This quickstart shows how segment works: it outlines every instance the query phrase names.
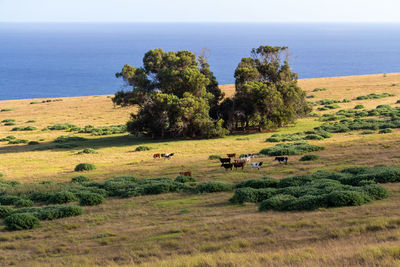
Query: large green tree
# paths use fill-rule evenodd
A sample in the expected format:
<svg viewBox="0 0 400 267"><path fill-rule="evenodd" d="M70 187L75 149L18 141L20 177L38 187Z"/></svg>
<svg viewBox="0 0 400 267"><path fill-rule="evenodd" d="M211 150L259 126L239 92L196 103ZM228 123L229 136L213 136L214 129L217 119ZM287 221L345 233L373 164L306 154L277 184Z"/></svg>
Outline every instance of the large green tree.
<svg viewBox="0 0 400 267"><path fill-rule="evenodd" d="M136 105L140 108L137 113L131 115L131 119L128 123L128 130L132 133L149 135L154 138L177 137L193 137L206 138L222 136L227 132L222 126L222 122L219 118L219 101L224 97L213 74L209 69L209 66L204 55L197 58L191 51L165 52L160 49L147 51L143 59L143 67L137 68L126 64L120 73L116 73L116 77L122 77L133 90L126 92L120 91L115 94L113 102L118 105Z"/></svg>
<svg viewBox="0 0 400 267"><path fill-rule="evenodd" d="M306 114L312 110L308 105L305 98L305 93L297 84L297 74L291 71L288 60L288 47L283 47L261 46L256 49L252 49L251 53L252 57L242 58L235 71L235 87L236 91L232 103L232 107L234 116L231 116L236 124L241 123L243 127L255 126L261 129L267 127L279 127L294 121L298 117Z"/></svg>

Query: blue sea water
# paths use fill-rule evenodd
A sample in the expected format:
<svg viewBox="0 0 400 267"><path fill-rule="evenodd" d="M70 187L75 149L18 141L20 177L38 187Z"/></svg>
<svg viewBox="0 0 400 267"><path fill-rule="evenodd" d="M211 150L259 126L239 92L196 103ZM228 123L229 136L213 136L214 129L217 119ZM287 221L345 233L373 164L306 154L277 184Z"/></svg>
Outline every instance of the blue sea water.
<svg viewBox="0 0 400 267"><path fill-rule="evenodd" d="M294 71L299 73L299 78L306 78L400 72L400 24L316 24L270 23L266 24L242 23L72 23L0 23L0 100L14 99L111 94L125 87L124 83L113 75L126 63L136 66L141 66L144 53L151 49L160 48L167 51L189 50L199 54L204 47L210 51L209 61L211 68L220 84L234 83L233 73L241 58L249 56L251 49L263 45L290 46L290 63Z"/></svg>

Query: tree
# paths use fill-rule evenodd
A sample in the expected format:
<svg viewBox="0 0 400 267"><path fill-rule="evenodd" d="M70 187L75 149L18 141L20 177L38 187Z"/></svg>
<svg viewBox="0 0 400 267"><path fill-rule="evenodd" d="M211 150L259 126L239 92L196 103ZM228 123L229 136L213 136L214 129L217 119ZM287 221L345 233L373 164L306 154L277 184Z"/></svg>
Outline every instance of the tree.
<svg viewBox="0 0 400 267"><path fill-rule="evenodd" d="M193 137L208 138L226 135L226 130L222 128L223 121L219 121L219 102L223 97L215 77L211 71L205 57L201 56L197 60L195 55L189 51L165 52L160 49L147 51L143 59L143 67L137 68L126 64L120 72L115 74L117 78L121 77L128 85L132 87L132 91L125 92L121 91L117 92L112 100L117 105L136 105L140 108L136 114L131 114L131 120L127 123L128 129L131 133L148 135L154 138L177 137Z"/></svg>
<svg viewBox="0 0 400 267"><path fill-rule="evenodd" d="M279 127L294 121L296 117L304 115L311 111L305 99L305 93L297 84L297 74L291 71L288 61L288 47L283 47L261 46L251 51L252 57L242 58L235 71L235 87L236 91L233 99L234 119L237 126L240 121L243 127L256 126L260 129L271 126Z"/></svg>

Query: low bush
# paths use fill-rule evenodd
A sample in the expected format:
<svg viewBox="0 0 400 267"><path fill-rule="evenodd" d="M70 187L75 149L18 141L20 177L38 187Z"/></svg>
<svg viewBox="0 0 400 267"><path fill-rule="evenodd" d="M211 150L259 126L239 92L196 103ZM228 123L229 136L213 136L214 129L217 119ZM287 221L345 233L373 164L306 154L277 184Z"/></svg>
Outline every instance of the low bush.
<svg viewBox="0 0 400 267"><path fill-rule="evenodd" d="M82 137L74 136L60 136L58 137L52 142L57 143L62 143L73 142L77 142L86 141L87 139Z"/></svg>
<svg viewBox="0 0 400 267"><path fill-rule="evenodd" d="M6 109L1 109L0 112L14 111L14 109L8 108L4 108Z"/></svg>
<svg viewBox="0 0 400 267"><path fill-rule="evenodd" d="M312 90L314 91L312 92L325 91L328 89L324 88L316 88Z"/></svg>
<svg viewBox="0 0 400 267"><path fill-rule="evenodd" d="M3 125L8 126L13 126L17 124L14 122L8 122Z"/></svg>
<svg viewBox="0 0 400 267"><path fill-rule="evenodd" d="M369 184L362 186L360 189L373 199L378 200L383 199L389 197L389 194L387 190L383 187L379 185L375 184Z"/></svg>
<svg viewBox="0 0 400 267"><path fill-rule="evenodd" d="M4 219L4 223L6 226L7 230L17 230L32 229L40 226L40 222L38 218L29 213L18 213L16 214L12 214L7 217Z"/></svg>
<svg viewBox="0 0 400 267"><path fill-rule="evenodd" d="M257 189L255 188L246 187L242 188L238 188L235 192L233 196L229 201L233 203L242 204L245 202L253 202L255 203L260 202L271 197L276 193L276 189L274 188L261 188Z"/></svg>
<svg viewBox="0 0 400 267"><path fill-rule="evenodd" d="M68 191L58 191L60 192L56 192L52 197L48 199L48 203L57 204L63 204L75 201L77 201L77 199L73 193Z"/></svg>
<svg viewBox="0 0 400 267"><path fill-rule="evenodd" d="M18 139L14 136L7 136L7 137L0 139L0 141L8 141Z"/></svg>
<svg viewBox="0 0 400 267"><path fill-rule="evenodd" d="M21 199L17 196L13 195L1 195L0 198L0 204L3 205L14 205L15 202Z"/></svg>
<svg viewBox="0 0 400 267"><path fill-rule="evenodd" d="M94 149L90 148L86 148L81 151L77 153L79 154L95 154L99 153Z"/></svg>
<svg viewBox="0 0 400 267"><path fill-rule="evenodd" d="M388 128L386 128L381 130L380 129L379 134L392 133L393 132L392 129Z"/></svg>
<svg viewBox="0 0 400 267"><path fill-rule="evenodd" d="M10 144L22 144L27 143L30 141L23 139L15 139L11 140L7 143Z"/></svg>
<svg viewBox="0 0 400 267"><path fill-rule="evenodd" d="M136 147L135 151L137 152L142 151L146 151L151 150L151 148L146 146L139 146L137 147Z"/></svg>
<svg viewBox="0 0 400 267"><path fill-rule="evenodd" d="M210 160L220 159L222 157L219 155L211 155L207 158Z"/></svg>
<svg viewBox="0 0 400 267"><path fill-rule="evenodd" d="M297 200L297 198L290 195L276 195L263 201L261 203L258 210L263 211L273 210L282 211L291 210L295 207L293 207L293 203Z"/></svg>
<svg viewBox="0 0 400 267"><path fill-rule="evenodd" d="M59 124L55 124L50 126L47 126L46 129L51 130L75 130L79 128L80 129L79 127L73 124L67 123L60 124L59 122Z"/></svg>
<svg viewBox="0 0 400 267"><path fill-rule="evenodd" d="M188 176L180 175L176 177L174 181L176 182L183 183L194 182L196 181L195 178L194 178L190 176Z"/></svg>
<svg viewBox="0 0 400 267"><path fill-rule="evenodd" d="M29 144L27 145L36 145L41 144L39 142L35 141L31 141L27 143Z"/></svg>
<svg viewBox="0 0 400 267"><path fill-rule="evenodd" d="M303 133L296 133L292 134L274 134L270 137L266 139L266 142L277 142L292 141L296 141L303 140L305 136L304 135Z"/></svg>
<svg viewBox="0 0 400 267"><path fill-rule="evenodd" d="M104 198L102 195L94 193L84 193L79 196L79 204L83 206L91 206L98 205L104 202Z"/></svg>
<svg viewBox="0 0 400 267"><path fill-rule="evenodd" d="M363 109L364 107L364 106L360 104L358 105L357 105L353 108L356 109Z"/></svg>
<svg viewBox="0 0 400 267"><path fill-rule="evenodd" d="M99 127L97 128L91 125L88 125L79 131L79 133L91 133L91 135L98 136L109 135L123 133L127 132L127 128L126 125L119 125L107 126Z"/></svg>
<svg viewBox="0 0 400 267"><path fill-rule="evenodd" d="M73 177L71 180L71 183L81 183L90 182L90 179L88 177L84 176L75 176L77 177Z"/></svg>
<svg viewBox="0 0 400 267"><path fill-rule="evenodd" d="M212 181L208 182L204 182L198 185L195 190L197 194L198 193L211 193L216 192L231 191L233 188L231 184L227 184L222 182L216 181Z"/></svg>
<svg viewBox="0 0 400 267"><path fill-rule="evenodd" d="M12 131L30 131L37 130L37 128L33 126L23 126L19 127L15 127L10 130Z"/></svg>
<svg viewBox="0 0 400 267"><path fill-rule="evenodd" d="M260 151L260 154L272 156L293 155L297 155L304 154L304 153L317 151L325 149L324 147L310 144L306 142L296 142L294 143L286 143L278 144L272 147L264 149Z"/></svg>
<svg viewBox="0 0 400 267"><path fill-rule="evenodd" d="M299 161L310 161L317 160L321 157L320 156L313 154L307 154L309 155L305 155L299 159L301 160Z"/></svg>
<svg viewBox="0 0 400 267"><path fill-rule="evenodd" d="M96 169L95 165L94 165L90 163L81 163L77 165L76 166L74 170L74 171L78 172L79 171L88 171Z"/></svg>
<svg viewBox="0 0 400 267"><path fill-rule="evenodd" d="M352 191L334 191L332 192L326 196L328 206L331 207L355 206L358 206L367 203L371 201L371 198L366 194L362 192Z"/></svg>
<svg viewBox="0 0 400 267"><path fill-rule="evenodd" d="M4 218L10 215L14 210L14 209L8 206L0 206L0 218Z"/></svg>
<svg viewBox="0 0 400 267"><path fill-rule="evenodd" d="M24 207L32 207L34 203L32 200L26 199L19 199L15 201L14 202L15 207L19 208Z"/></svg>
<svg viewBox="0 0 400 267"><path fill-rule="evenodd" d="M386 97L396 96L393 94L385 93L379 94L373 93L368 95L363 96L359 96L355 99L357 100L361 100L374 99L378 99Z"/></svg>
<svg viewBox="0 0 400 267"><path fill-rule="evenodd" d="M365 130L361 132L361 134L366 135L370 134L374 134L376 132L372 130Z"/></svg>
<svg viewBox="0 0 400 267"><path fill-rule="evenodd" d="M325 138L319 135L315 134L311 134L304 137L306 138L303 139L310 140L324 140Z"/></svg>

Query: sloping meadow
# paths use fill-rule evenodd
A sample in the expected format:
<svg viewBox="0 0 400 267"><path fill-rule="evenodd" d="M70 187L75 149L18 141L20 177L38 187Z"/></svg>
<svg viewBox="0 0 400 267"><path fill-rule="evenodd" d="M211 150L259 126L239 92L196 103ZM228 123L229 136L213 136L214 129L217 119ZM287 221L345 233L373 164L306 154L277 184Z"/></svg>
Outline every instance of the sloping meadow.
<svg viewBox="0 0 400 267"><path fill-rule="evenodd" d="M318 171L313 174L289 177L279 180L268 177L244 181L237 184L231 184L215 181L197 183L193 177L179 176L174 180L167 178L139 179L133 176L116 177L102 182L92 182L84 176L74 177L70 183L57 184L52 182L29 183L23 184L13 181L0 180L0 218L5 218L4 223L8 230L18 230L35 228L40 225L40 220L50 220L79 215L85 212L81 206L88 206L99 205L108 197L115 197L124 198L173 192L196 194L230 191L235 190L234 194L230 201L235 204L242 204L246 202L260 203L259 210L263 211L274 210L281 211L300 210L361 205L376 200L388 197L389 193L379 183L400 182L400 168L394 167L356 167L344 169L340 172L332 172ZM72 202L76 202L80 205L67 205Z"/></svg>

